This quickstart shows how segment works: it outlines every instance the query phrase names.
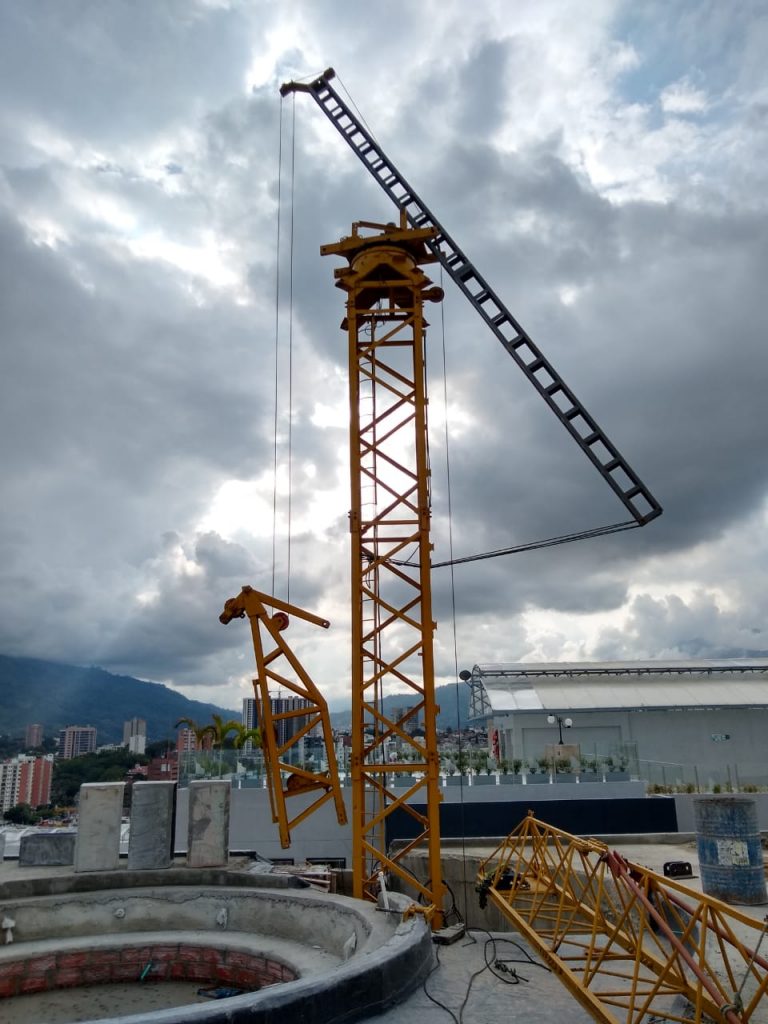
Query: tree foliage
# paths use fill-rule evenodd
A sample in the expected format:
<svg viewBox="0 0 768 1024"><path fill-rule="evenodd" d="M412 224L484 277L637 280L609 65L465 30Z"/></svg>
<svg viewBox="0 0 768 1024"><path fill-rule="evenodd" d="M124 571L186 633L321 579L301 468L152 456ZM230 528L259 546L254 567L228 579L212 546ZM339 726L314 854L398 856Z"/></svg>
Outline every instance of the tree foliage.
<svg viewBox="0 0 768 1024"><path fill-rule="evenodd" d="M144 756L131 753L125 748L89 754L76 758L54 762L52 781L51 799L54 804L72 805L82 784L93 782L109 782L122 781L129 769L133 768L135 764L146 764L148 759Z"/></svg>
<svg viewBox="0 0 768 1024"><path fill-rule="evenodd" d="M27 803L19 803L5 812L4 819L8 822L19 825L33 825L40 819L40 815Z"/></svg>

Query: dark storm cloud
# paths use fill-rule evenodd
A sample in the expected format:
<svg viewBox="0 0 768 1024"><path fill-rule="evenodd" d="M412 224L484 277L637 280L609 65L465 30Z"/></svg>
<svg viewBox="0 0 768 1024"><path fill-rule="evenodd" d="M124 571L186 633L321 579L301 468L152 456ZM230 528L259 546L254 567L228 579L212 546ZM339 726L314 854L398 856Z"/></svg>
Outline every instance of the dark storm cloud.
<svg viewBox="0 0 768 1024"><path fill-rule="evenodd" d="M455 574L459 637L472 662L518 657L528 643L521 616L540 610L581 615L631 605L628 631L602 634L600 651L636 657L660 649L693 652L702 637L720 651L764 646L742 604L764 607L750 573L733 585L732 608L723 613L706 584L727 589L724 568L740 528L755 530L767 483L763 293L768 260L764 204L755 183L764 178L765 120L761 118L754 48L742 33L745 65L732 61L727 120L717 108L677 137L692 149L653 156L653 147L670 146L636 113L599 106L616 81L583 95L608 144L634 146L656 196L611 202L572 139L593 128L551 116L570 96L553 93L541 127L526 122L525 89L560 89L557 46L550 53L521 14L502 27L458 6L441 13L400 4L348 12L350 32L338 39L336 3L299 6L300 18L282 23L277 5L218 6L167 1L139 19L129 3L16 5L3 11L7 31L0 33L0 303L3 333L0 425L6 498L0 523L0 550L9 586L0 594L0 650L89 663L190 684L212 685L247 672L251 657L245 631L216 621L223 601L246 583L268 590L272 579L271 529L275 323L278 80L306 71L306 53L332 49L387 152L450 230L666 508L665 517L640 532L458 568ZM348 627L345 427L344 294L333 287L334 259L320 259L319 247L348 233L354 219L391 220L388 202L307 97L297 97L292 253L288 207L293 100L284 101L278 462L285 474L289 423L292 449L291 599ZM615 521L624 510L450 283L445 306L449 401L462 412L450 445L454 552L461 555ZM434 397L442 394L441 311L429 307L436 558L448 557L445 443ZM206 520L219 489L230 480L264 487L252 515L224 538ZM690 570L702 599L664 597L637 594L638 579L684 561L702 546L713 554ZM434 583L440 670L450 674L451 577L440 569ZM286 494L280 493L276 588L287 592ZM288 410L288 263L293 267L292 410ZM717 16L688 13L705 46L711 45ZM251 91L248 68L255 57L265 69ZM660 72L654 95L684 73ZM321 427L320 406L343 413Z"/></svg>
<svg viewBox="0 0 768 1024"><path fill-rule="evenodd" d="M254 476L269 460L258 437L270 419L258 397L258 349L251 329L232 308L187 309L173 280L134 262L115 268L104 251L56 251L32 245L4 219L1 238L4 329L0 414L5 490L3 517L4 545L15 585L4 592L2 648L28 654L30 642L44 655L88 662L99 658L140 673L140 665L158 664L157 656L132 636L130 646L109 640L117 622L130 622L146 564L155 557L159 540L168 529L186 529L203 513L217 479ZM143 619L155 618L154 630L139 627L139 634L154 643L158 631L185 636L189 600L173 593L161 613L142 613ZM97 289L83 288L71 271L75 264L91 267L98 263ZM17 604L20 593L36 610L30 631L30 615ZM210 542L200 550L208 569L215 554ZM62 632L45 628L56 621Z"/></svg>
<svg viewBox="0 0 768 1024"><path fill-rule="evenodd" d="M161 0L152 5L151 15L125 0L102 4L41 0L33 4L7 4L3 11L3 30L0 34L0 78L6 111L20 121L31 119L53 124L72 138L121 143L140 140L208 103L222 102L241 85L242 66L248 55L248 39L242 18L235 12L220 10L188 0Z"/></svg>

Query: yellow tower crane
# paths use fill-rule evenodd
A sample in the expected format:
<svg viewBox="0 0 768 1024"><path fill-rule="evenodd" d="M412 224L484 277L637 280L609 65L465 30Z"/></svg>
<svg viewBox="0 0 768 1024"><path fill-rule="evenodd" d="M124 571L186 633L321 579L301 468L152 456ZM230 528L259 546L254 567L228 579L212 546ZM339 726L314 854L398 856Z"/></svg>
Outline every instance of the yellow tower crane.
<svg viewBox="0 0 768 1024"><path fill-rule="evenodd" d="M321 248L322 254L346 257L349 265L336 271L337 285L347 292L347 315L342 326L348 331L351 423L352 549L353 858L354 894L373 899L387 873L398 875L429 909L434 929L444 924L444 892L439 855L439 801L430 573L436 567L561 544L644 526L663 512L660 504L485 279L331 84L335 74L330 68L311 81L284 83L280 94L308 93L399 211L399 224L354 224L351 236ZM430 263L440 264L619 500L628 516L620 522L443 562L431 562L427 400L424 376L424 301L443 298L419 268ZM386 823L399 810L411 818L412 839L397 856L387 850ZM402 859L416 844L428 846L428 880L419 882L406 869ZM385 713L387 686L416 698L415 704ZM412 734L418 718L421 736Z"/></svg>

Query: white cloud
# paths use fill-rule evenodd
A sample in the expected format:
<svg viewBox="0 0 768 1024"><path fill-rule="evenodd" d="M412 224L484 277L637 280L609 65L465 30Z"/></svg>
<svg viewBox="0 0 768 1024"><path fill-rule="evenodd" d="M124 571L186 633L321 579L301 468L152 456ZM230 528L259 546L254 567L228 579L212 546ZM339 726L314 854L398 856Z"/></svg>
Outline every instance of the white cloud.
<svg viewBox="0 0 768 1024"><path fill-rule="evenodd" d="M660 96L661 109L667 114L675 114L680 115L705 113L710 105L705 91L694 86L687 77L671 84L663 90Z"/></svg>

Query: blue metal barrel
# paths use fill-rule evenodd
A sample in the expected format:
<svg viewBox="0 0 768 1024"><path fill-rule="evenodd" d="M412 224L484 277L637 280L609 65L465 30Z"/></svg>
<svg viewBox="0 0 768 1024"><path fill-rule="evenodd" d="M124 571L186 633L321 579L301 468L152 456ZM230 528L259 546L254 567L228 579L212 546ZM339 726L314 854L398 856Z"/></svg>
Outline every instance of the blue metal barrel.
<svg viewBox="0 0 768 1024"><path fill-rule="evenodd" d="M758 825L756 802L752 799L739 797L702 797L694 801L698 853L703 892L729 903L747 905L758 905L768 902L763 856Z"/></svg>

